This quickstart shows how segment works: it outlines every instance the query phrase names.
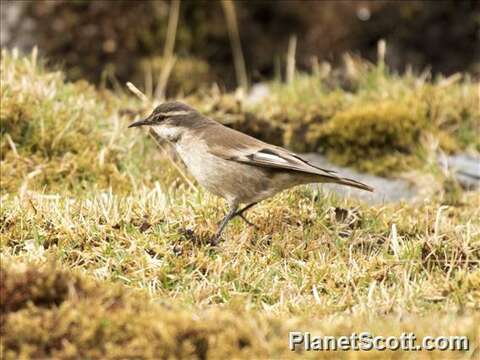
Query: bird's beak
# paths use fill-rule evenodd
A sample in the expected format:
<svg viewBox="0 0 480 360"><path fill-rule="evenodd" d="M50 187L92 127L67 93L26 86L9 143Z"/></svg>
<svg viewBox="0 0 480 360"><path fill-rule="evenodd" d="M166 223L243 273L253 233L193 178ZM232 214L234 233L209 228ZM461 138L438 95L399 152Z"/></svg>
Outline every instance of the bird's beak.
<svg viewBox="0 0 480 360"><path fill-rule="evenodd" d="M149 118L147 118L131 123L128 127L128 128L137 127L145 125L148 125L150 123Z"/></svg>

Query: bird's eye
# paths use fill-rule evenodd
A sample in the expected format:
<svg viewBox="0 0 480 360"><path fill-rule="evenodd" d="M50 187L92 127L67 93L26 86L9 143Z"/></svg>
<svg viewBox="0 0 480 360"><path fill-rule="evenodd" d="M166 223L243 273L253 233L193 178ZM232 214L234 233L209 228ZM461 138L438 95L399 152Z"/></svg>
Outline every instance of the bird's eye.
<svg viewBox="0 0 480 360"><path fill-rule="evenodd" d="M166 115L162 113L159 113L155 115L154 120L154 121L159 123L160 122L164 121L167 117Z"/></svg>

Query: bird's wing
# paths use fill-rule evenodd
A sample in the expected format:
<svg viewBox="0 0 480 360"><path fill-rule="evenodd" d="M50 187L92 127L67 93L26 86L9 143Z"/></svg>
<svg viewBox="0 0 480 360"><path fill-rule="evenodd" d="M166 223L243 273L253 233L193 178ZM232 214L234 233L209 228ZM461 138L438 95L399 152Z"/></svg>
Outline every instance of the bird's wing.
<svg viewBox="0 0 480 360"><path fill-rule="evenodd" d="M297 155L283 149L272 146L268 146L251 151L253 149L245 149L230 157L229 160L245 163L253 165L267 167L283 169L328 176L329 175L335 175L334 171L329 170L317 167L311 164Z"/></svg>
<svg viewBox="0 0 480 360"><path fill-rule="evenodd" d="M210 131L203 136L208 147L208 151L214 155L229 160L256 166L296 171L322 176L323 181L337 183L355 187L370 191L374 190L369 186L351 179L340 177L335 171L321 168L310 163L299 155L277 146L271 145L232 129L221 126L215 131Z"/></svg>

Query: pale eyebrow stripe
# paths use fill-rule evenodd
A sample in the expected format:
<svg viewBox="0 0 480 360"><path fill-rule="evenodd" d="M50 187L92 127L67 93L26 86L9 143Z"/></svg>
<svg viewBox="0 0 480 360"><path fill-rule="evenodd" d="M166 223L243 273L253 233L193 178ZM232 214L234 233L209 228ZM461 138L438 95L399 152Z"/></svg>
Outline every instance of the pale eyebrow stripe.
<svg viewBox="0 0 480 360"><path fill-rule="evenodd" d="M172 116L176 116L187 115L191 113L191 111L169 111L171 112L160 113L160 115L168 117Z"/></svg>

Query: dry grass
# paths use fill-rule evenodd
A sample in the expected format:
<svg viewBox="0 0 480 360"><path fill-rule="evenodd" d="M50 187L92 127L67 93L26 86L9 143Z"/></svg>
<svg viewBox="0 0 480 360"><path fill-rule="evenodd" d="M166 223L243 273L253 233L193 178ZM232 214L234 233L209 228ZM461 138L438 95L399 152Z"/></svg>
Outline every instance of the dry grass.
<svg viewBox="0 0 480 360"><path fill-rule="evenodd" d="M397 316L387 315L379 318L371 315L327 315L310 312L308 316L293 316L283 317L263 311L244 310L233 304L227 307L210 307L201 311L192 311L173 305L171 301L152 302L144 293L106 282L99 283L71 271L59 270L54 263L25 265L21 263L7 261L2 268L0 289L2 318L1 331L2 336L1 349L6 359L29 358L192 358L292 358L300 355L313 358L330 358L331 353L319 353L291 352L285 348L289 333L292 329L312 331L317 334L341 335L368 330L375 334L399 334L403 332L414 332L418 337L463 334L473 339L478 335L476 324L479 319L478 315L463 314L454 316L435 311L435 319L409 315ZM438 352L406 353L397 352L355 353L344 352L335 354L341 358L383 358L387 354L392 358L435 358L443 354ZM449 353L450 358L466 358L471 353Z"/></svg>
<svg viewBox="0 0 480 360"><path fill-rule="evenodd" d="M305 330L314 334L347 335L354 331L393 336L410 330L417 335L468 335L472 343L470 353L448 353L449 357L468 358L479 344L478 324L480 305L480 194L458 191L453 202L442 185L442 176L434 175L429 185L439 190L426 203L369 205L300 187L257 205L247 216L259 229L250 228L238 219L230 224L219 247L214 249L204 240L213 233L225 210L222 201L183 182L169 162L140 133L124 129L135 113L144 106L133 99L98 93L87 85L63 83L60 74L45 71L31 59L2 54L2 110L0 119L2 132L1 265L1 349L7 358L55 357L110 358L117 356L216 358L295 357L300 353L288 351L288 330ZM439 358L446 353L432 352L388 352L390 358ZM335 353L340 358L383 358L386 353ZM58 170L67 164L83 164L83 173L76 170L66 173ZM328 358L329 353L315 353L308 356ZM19 93L29 98L22 103ZM79 86L86 91L78 97ZM72 116L77 120L66 126ZM54 144L51 134L58 134Z"/></svg>
<svg viewBox="0 0 480 360"><path fill-rule="evenodd" d="M317 199L301 190L288 192L258 206L248 217L258 225L258 230L246 227L241 221L235 221L228 229L225 243L218 249L211 248L204 239L215 230L217 220L223 215L223 205L215 198L202 192L196 194L183 186L169 195L159 187L122 197L107 193L92 195L84 199L31 195L3 199L3 236L4 256L45 260L52 256L68 267L80 268L102 279L119 281L130 286L149 289L152 295L165 296L198 306L228 303L239 296L247 307L267 308L271 311L301 313L314 307L322 313L333 313L377 299L374 309L380 314L395 311L421 312L432 305L427 298L443 296L442 306L458 305L461 300L463 307L474 309L477 301L479 245L477 219L480 214L476 207L441 208L435 203L418 207L405 204L371 208L322 196ZM314 287L323 295L320 304L310 295ZM372 309L359 306L356 311L372 313ZM342 219L343 209L350 209L352 213ZM472 195L463 199L466 203L476 201ZM396 226L396 237L392 235L392 226Z"/></svg>

